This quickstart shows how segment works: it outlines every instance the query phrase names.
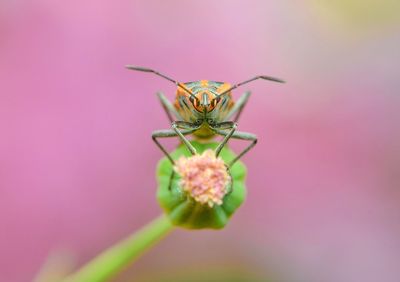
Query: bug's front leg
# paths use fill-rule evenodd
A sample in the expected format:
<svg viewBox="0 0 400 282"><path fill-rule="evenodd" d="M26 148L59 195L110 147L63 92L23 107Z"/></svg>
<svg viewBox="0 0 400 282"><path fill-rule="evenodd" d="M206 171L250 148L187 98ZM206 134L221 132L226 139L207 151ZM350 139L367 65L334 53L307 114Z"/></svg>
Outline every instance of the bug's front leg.
<svg viewBox="0 0 400 282"><path fill-rule="evenodd" d="M185 144L193 156L194 155L198 152L197 151L187 138L184 136L183 132L180 131L180 129L188 130L191 133L197 130L200 126L189 122L181 121L173 121L171 127L172 125L172 128L180 138L184 144Z"/></svg>
<svg viewBox="0 0 400 282"><path fill-rule="evenodd" d="M186 122L182 121L175 121L173 122L172 123L172 131L171 129L154 131L152 134L152 138L153 140L160 149L167 157L171 162L173 164L175 163L174 162L172 158L167 151L161 144L157 139L160 138L165 138L174 137L178 136L184 143L192 154L196 154L196 150L193 146L187 139L185 136L186 135L190 134L197 130L199 126ZM185 129L181 131L180 129Z"/></svg>
<svg viewBox="0 0 400 282"><path fill-rule="evenodd" d="M251 143L237 156L232 160L228 163L229 167L230 167L243 156L256 145L257 141L257 139L256 135L250 133L237 131L231 134L222 130L215 129L215 132L220 135L225 136L224 140L229 134L230 134L230 138L236 139L243 140L251 141Z"/></svg>
<svg viewBox="0 0 400 282"><path fill-rule="evenodd" d="M161 144L157 139L160 138L165 138L174 137L178 136L177 132L173 130L168 129L166 130L158 130L153 132L152 134L152 138L153 140L159 148L162 151L172 164L175 164L175 162L167 151ZM179 132L183 135L183 136L191 133L195 131L193 128L192 130L187 130Z"/></svg>
<svg viewBox="0 0 400 282"><path fill-rule="evenodd" d="M218 157L222 149L234 133L237 127L237 125L235 122L231 121L225 121L227 122L222 122L213 126L212 129L217 133L220 131L225 133L225 135L223 139L216 149L215 151L216 157ZM230 131L226 133L225 131L222 130L228 130Z"/></svg>

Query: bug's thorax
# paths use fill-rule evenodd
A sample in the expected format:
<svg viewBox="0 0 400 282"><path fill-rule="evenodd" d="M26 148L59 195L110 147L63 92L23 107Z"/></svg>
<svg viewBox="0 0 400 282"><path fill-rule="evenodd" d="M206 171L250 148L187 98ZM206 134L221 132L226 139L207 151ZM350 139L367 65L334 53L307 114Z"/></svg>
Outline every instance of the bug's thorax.
<svg viewBox="0 0 400 282"><path fill-rule="evenodd" d="M213 119L216 122L223 121L234 103L230 92L220 96L219 95L232 86L227 83L204 80L191 82L181 84L182 87L178 87L176 98L174 105L177 111L184 120L188 122L194 122L200 119L205 120Z"/></svg>
<svg viewBox="0 0 400 282"><path fill-rule="evenodd" d="M211 129L209 124L204 120L201 125L200 128L193 133L194 136L199 138L202 139L207 139L213 137L215 134Z"/></svg>

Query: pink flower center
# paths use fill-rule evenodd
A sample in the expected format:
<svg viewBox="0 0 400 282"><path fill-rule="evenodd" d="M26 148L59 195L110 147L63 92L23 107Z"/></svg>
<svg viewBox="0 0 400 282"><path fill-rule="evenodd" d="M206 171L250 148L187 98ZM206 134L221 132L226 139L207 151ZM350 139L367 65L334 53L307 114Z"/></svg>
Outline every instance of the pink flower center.
<svg viewBox="0 0 400 282"><path fill-rule="evenodd" d="M228 185L232 181L224 162L221 158L216 158L213 150L209 149L200 154L198 154L187 158L182 156L175 164L174 169L181 177L180 184L181 188L191 196L196 201L202 204L207 204L212 208L214 204L221 205L223 198L226 194Z"/></svg>

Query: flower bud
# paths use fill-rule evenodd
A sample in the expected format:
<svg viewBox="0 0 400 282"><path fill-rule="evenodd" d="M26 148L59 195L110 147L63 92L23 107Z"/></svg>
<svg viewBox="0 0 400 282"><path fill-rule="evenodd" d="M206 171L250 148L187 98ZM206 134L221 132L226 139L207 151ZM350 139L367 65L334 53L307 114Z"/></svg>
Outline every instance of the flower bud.
<svg viewBox="0 0 400 282"><path fill-rule="evenodd" d="M216 143L200 143L192 140L192 144L196 149L199 154L191 156L187 149L184 145L179 146L171 155L175 162L173 166L167 158L163 158L159 163L157 171L158 187L157 197L160 204L174 225L190 229L200 229L204 228L219 229L225 226L236 209L241 205L244 200L246 195L246 191L244 183L246 172L245 166L239 161L234 164L229 170L225 164L234 158L235 154L226 147L220 152L220 157L216 158L214 151L218 144Z"/></svg>

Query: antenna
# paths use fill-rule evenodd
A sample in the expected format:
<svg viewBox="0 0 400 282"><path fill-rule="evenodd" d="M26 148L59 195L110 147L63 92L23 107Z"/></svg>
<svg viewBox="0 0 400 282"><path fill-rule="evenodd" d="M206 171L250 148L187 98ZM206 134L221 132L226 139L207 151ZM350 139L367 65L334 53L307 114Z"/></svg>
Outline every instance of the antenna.
<svg viewBox="0 0 400 282"><path fill-rule="evenodd" d="M182 84L171 78L159 72L152 69L136 66L128 65L124 66L128 69L137 71L153 73L173 83L178 87L182 88L185 91L192 97L198 101L200 100L188 89Z"/></svg>
<svg viewBox="0 0 400 282"><path fill-rule="evenodd" d="M282 83L285 83L285 81L281 80L281 79L268 76L261 75L239 83L234 85L217 96L217 98L225 94L238 87L251 82L255 80L261 79L266 80Z"/></svg>

